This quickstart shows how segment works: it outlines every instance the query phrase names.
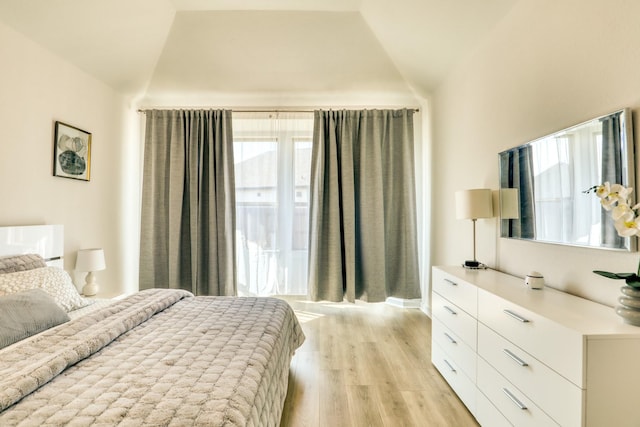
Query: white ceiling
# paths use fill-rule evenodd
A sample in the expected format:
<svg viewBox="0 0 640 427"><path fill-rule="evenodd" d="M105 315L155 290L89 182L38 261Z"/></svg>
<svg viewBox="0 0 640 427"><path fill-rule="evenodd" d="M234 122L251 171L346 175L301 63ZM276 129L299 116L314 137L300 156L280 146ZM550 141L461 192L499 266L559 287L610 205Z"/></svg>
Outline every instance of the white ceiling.
<svg viewBox="0 0 640 427"><path fill-rule="evenodd" d="M358 12L258 11L199 11L177 13L171 31L156 67L149 89L153 93L163 89L174 91L240 92L281 91L296 92L350 90L382 90L401 91L407 89L404 80Z"/></svg>
<svg viewBox="0 0 640 427"><path fill-rule="evenodd" d="M0 20L11 27L124 94L153 96L198 92L251 93L348 91L366 91L395 93L416 91L424 96L433 90L451 68L474 48L504 16L518 0L165 0L0 0Z"/></svg>

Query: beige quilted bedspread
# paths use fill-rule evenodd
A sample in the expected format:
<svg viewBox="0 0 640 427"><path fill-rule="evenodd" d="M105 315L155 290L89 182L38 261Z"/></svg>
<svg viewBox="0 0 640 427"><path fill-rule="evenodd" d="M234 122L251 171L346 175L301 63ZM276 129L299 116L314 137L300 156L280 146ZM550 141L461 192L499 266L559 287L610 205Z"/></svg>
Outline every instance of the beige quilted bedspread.
<svg viewBox="0 0 640 427"><path fill-rule="evenodd" d="M141 292L124 300L15 344L0 351L0 426L144 426L278 426L286 393L289 364L294 351L305 339L291 307L281 300L269 298L195 297L183 291L155 289Z"/></svg>

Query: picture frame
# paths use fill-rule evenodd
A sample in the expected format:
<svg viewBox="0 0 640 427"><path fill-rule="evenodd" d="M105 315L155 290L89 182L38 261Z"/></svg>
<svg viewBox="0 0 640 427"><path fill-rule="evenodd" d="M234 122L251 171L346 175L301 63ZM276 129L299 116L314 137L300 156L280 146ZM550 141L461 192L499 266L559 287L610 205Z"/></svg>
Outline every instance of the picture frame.
<svg viewBox="0 0 640 427"><path fill-rule="evenodd" d="M86 181L90 181L91 159L91 133L60 121L55 121L54 138L53 176Z"/></svg>

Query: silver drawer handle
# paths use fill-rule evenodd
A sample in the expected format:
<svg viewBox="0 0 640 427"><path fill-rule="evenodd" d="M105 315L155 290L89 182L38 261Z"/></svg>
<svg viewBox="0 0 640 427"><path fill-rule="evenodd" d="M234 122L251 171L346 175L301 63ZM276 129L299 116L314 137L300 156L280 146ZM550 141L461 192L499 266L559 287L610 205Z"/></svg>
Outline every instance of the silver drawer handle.
<svg viewBox="0 0 640 427"><path fill-rule="evenodd" d="M444 278L446 279L443 280L453 286L457 286L459 285L455 282L449 279Z"/></svg>
<svg viewBox="0 0 640 427"><path fill-rule="evenodd" d="M529 320L517 314L510 310L504 309L506 310L503 310L504 313L519 321L523 323L527 323L530 322Z"/></svg>
<svg viewBox="0 0 640 427"><path fill-rule="evenodd" d="M445 310L449 312L449 313L453 315L457 315L457 312L449 307L447 306L443 306Z"/></svg>
<svg viewBox="0 0 640 427"><path fill-rule="evenodd" d="M457 344L457 341L447 333L445 332L444 334L452 344Z"/></svg>
<svg viewBox="0 0 640 427"><path fill-rule="evenodd" d="M503 349L503 353L510 357L512 359L521 366L524 367L528 366L528 364L508 349Z"/></svg>
<svg viewBox="0 0 640 427"><path fill-rule="evenodd" d="M519 409L523 410L527 410L528 408L516 397L506 388L503 388L503 391L509 398Z"/></svg>
<svg viewBox="0 0 640 427"><path fill-rule="evenodd" d="M453 373L456 373L457 372L455 368L445 359L443 359L444 362L449 368Z"/></svg>

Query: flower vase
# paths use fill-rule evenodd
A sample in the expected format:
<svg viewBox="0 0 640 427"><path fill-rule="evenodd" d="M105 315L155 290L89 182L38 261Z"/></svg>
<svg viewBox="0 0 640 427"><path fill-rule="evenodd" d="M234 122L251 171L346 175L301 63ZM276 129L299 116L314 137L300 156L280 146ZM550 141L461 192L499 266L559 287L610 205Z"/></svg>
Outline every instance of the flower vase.
<svg viewBox="0 0 640 427"><path fill-rule="evenodd" d="M622 317L624 322L636 326L640 326L640 289L629 286L624 286L620 289L623 295L618 298L619 306L617 306L615 310L618 315Z"/></svg>

